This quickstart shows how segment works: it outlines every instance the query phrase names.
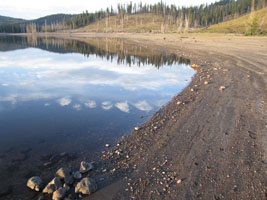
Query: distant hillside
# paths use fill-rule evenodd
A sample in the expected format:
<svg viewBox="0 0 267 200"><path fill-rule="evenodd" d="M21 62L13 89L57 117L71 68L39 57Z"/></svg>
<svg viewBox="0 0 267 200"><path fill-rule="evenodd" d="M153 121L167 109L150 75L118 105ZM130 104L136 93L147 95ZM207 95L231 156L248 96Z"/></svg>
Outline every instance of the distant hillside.
<svg viewBox="0 0 267 200"><path fill-rule="evenodd" d="M51 15L43 17L33 20L25 20L12 18L8 17L4 17L0 18L0 32L7 33L22 33L29 32L27 33L42 32L46 31L48 32L52 32L58 30L62 30L68 28L66 24L67 21L76 16L77 15L63 14L54 14L56 15Z"/></svg>
<svg viewBox="0 0 267 200"><path fill-rule="evenodd" d="M0 25L3 24L9 24L20 23L26 21L24 19L12 18L13 17L0 16Z"/></svg>
<svg viewBox="0 0 267 200"><path fill-rule="evenodd" d="M241 17L225 22L224 22L201 29L200 32L222 33L245 33L249 34L251 31L251 29L255 28L255 33L260 34L267 34L267 7L250 14L247 14ZM254 21L254 26L253 24Z"/></svg>
<svg viewBox="0 0 267 200"><path fill-rule="evenodd" d="M46 20L47 25L60 23L61 22L64 20L67 20L77 15L63 14L53 14L55 15L51 15L43 17L33 20L30 20L26 22L29 23L35 23L40 26L43 26L45 23Z"/></svg>
<svg viewBox="0 0 267 200"><path fill-rule="evenodd" d="M143 14L133 14L128 16L123 20L119 18L116 16L109 17L109 19L105 18L101 20L88 25L80 29L78 29L78 31L107 32L157 32L161 32L161 29L167 29L171 31L177 31L178 27L176 24L168 25L167 24L164 28L162 24L163 22L163 17L159 15L157 15L150 13L147 13Z"/></svg>

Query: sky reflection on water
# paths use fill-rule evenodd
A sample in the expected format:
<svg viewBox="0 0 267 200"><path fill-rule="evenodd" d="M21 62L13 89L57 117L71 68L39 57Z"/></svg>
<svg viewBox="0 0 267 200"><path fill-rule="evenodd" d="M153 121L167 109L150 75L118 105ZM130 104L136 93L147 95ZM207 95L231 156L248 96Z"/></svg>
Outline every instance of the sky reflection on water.
<svg viewBox="0 0 267 200"><path fill-rule="evenodd" d="M87 137L103 137L108 142L128 133L134 127L144 122L153 112L157 110L188 84L195 71L189 65L176 63L169 65L165 61L159 68L151 64L134 62L129 65L125 62L116 62L119 58L113 55L113 61L102 56L91 53L86 56L75 52L61 54L30 47L9 51L0 52L0 118L1 138L0 145L7 147L10 144L14 145L26 143L45 136L52 144L57 132L68 133L76 137L77 144ZM135 62L136 57L127 57ZM139 116L146 116L144 119Z"/></svg>

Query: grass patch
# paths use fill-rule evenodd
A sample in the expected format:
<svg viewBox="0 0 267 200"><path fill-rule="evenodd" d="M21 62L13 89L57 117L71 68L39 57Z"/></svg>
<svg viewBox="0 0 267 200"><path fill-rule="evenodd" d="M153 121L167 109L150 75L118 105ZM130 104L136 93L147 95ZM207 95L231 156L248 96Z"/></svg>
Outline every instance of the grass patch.
<svg viewBox="0 0 267 200"><path fill-rule="evenodd" d="M253 12L255 13L248 14L232 20L224 22L204 28L196 30L195 32L206 33L206 32L211 33L240 33L248 35L266 35L267 31L267 8L263 8L263 9Z"/></svg>

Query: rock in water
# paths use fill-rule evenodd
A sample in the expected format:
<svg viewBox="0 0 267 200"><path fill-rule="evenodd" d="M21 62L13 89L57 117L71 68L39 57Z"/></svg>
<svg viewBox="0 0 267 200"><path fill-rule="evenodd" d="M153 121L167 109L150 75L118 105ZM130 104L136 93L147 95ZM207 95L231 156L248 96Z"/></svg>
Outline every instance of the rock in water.
<svg viewBox="0 0 267 200"><path fill-rule="evenodd" d="M62 188L60 188L54 192L53 193L52 199L54 200L58 200L63 199L66 193L66 189L61 187Z"/></svg>
<svg viewBox="0 0 267 200"><path fill-rule="evenodd" d="M78 171L74 172L73 173L73 178L77 180L80 180L82 178L82 174Z"/></svg>
<svg viewBox="0 0 267 200"><path fill-rule="evenodd" d="M44 188L43 193L53 194L52 193L62 187L62 183L59 177L54 178L50 183L49 181L48 185Z"/></svg>
<svg viewBox="0 0 267 200"><path fill-rule="evenodd" d="M41 191L40 190L42 186L42 179L40 177L36 176L35 176L33 177L32 177L28 180L27 185L27 186L33 190L37 191Z"/></svg>
<svg viewBox="0 0 267 200"><path fill-rule="evenodd" d="M71 170L68 168L60 168L56 173L56 175L63 179L69 176L70 176Z"/></svg>
<svg viewBox="0 0 267 200"><path fill-rule="evenodd" d="M80 171L81 173L85 173L93 169L93 165L90 163L83 161L82 161L80 165Z"/></svg>
<svg viewBox="0 0 267 200"><path fill-rule="evenodd" d="M76 185L75 189L75 193L90 194L91 194L97 190L97 185L94 179L87 177L85 178L84 178Z"/></svg>

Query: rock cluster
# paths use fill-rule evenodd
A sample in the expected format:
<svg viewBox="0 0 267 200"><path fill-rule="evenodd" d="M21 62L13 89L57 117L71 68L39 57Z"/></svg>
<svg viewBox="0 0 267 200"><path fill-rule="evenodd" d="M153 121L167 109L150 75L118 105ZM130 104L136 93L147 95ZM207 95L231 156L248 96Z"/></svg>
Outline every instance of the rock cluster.
<svg viewBox="0 0 267 200"><path fill-rule="evenodd" d="M86 172L93 170L93 163L89 163L84 161L82 161L80 165L80 170L78 171L73 171L73 172L68 168L62 168L58 169L56 173L56 177L54 178L43 188L43 182L41 178L37 176L32 177L28 180L27 185L30 189L37 191L41 191L42 189L43 194L50 195L52 195L52 200L57 200L64 199L68 192L73 188L76 194L77 193L87 195L94 193L97 189L97 185L95 180L94 179L87 176L88 177L83 177L83 175L86 176Z"/></svg>

